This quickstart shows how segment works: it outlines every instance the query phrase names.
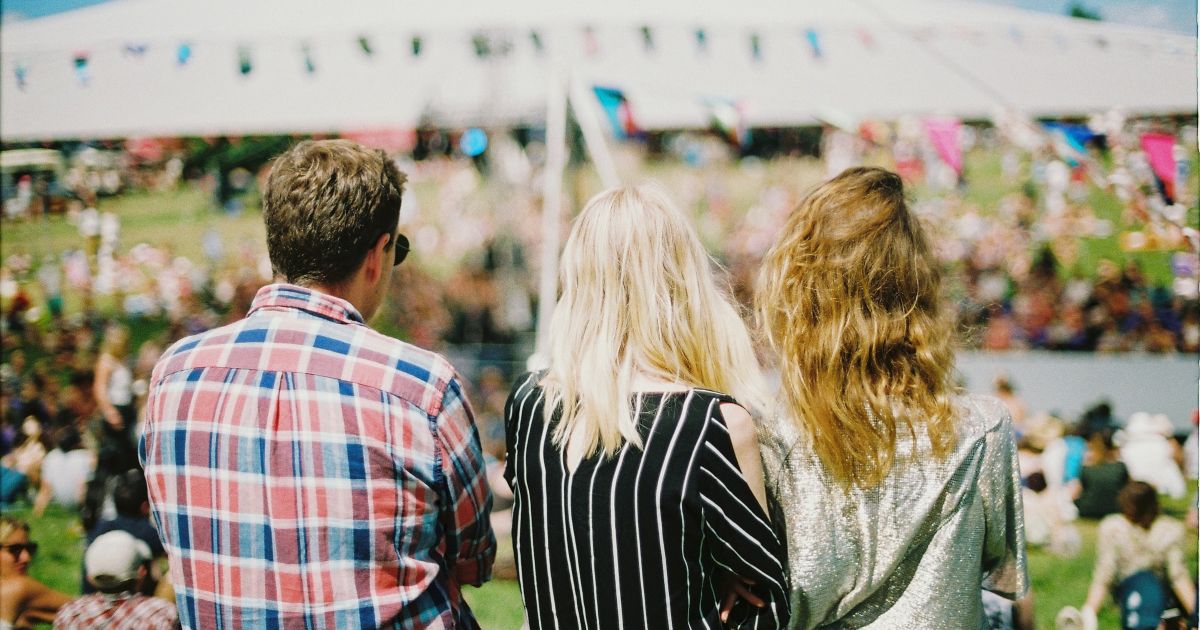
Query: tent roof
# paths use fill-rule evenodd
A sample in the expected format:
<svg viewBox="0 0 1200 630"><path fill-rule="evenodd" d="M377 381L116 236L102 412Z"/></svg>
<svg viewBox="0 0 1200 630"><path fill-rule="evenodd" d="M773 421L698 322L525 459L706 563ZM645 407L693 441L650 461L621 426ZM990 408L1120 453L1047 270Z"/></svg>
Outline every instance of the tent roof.
<svg viewBox="0 0 1200 630"><path fill-rule="evenodd" d="M704 0L634 1L511 0L501 3L478 0L343 0L117 0L49 17L3 24L0 35L0 132L5 140L124 136L311 132L415 126L422 118L448 124L500 125L541 120L552 75L623 89L639 124L647 129L707 126L706 100L736 101L751 126L802 126L823 118L943 114L978 118L1008 107L1033 116L1073 116L1116 107L1140 114L1196 112L1196 39L1160 31L1046 15L990 5L929 0L760 0L750 3ZM481 59L474 48L478 36L492 46L493 54ZM86 56L86 85L74 65L76 56ZM191 45L186 65L176 59L181 43ZM412 37L421 38L421 56L412 55ZM642 27L650 28L654 49L647 49ZM807 30L814 31L821 56L815 55ZM242 55L252 64L247 75L238 70ZM366 55L358 40L365 37L372 52ZM704 29L705 47L698 44L697 29ZM305 70L306 49L315 70Z"/></svg>

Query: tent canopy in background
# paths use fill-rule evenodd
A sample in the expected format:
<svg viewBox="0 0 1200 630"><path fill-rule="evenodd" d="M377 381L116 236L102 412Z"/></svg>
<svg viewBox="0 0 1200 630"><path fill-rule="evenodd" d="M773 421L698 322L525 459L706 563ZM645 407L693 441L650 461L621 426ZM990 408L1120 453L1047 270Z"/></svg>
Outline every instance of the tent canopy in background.
<svg viewBox="0 0 1200 630"><path fill-rule="evenodd" d="M1116 107L1137 115L1196 112L1196 38L1161 31L1061 17L962 1L910 0L761 0L750 4L710 0L503 1L351 0L336 4L321 0L116 0L54 16L3 24L0 39L0 133L5 141L79 138L316 132L412 128L423 120L446 125L505 125L543 121L551 75L620 89L635 109L640 129L708 127L713 100L737 103L746 126L799 126L834 117L857 119L911 114L987 118L1004 108L1037 117L1079 116Z"/></svg>

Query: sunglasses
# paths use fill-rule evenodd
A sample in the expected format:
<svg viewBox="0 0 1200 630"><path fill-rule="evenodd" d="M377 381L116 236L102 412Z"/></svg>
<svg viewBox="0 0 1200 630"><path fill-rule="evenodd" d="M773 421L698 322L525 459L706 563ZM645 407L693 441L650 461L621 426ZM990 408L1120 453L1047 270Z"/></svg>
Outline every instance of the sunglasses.
<svg viewBox="0 0 1200 630"><path fill-rule="evenodd" d="M394 241L395 251L394 266L400 265L406 258L410 250L410 244L408 239L403 233L397 233L392 241ZM389 246L393 244L390 241Z"/></svg>
<svg viewBox="0 0 1200 630"><path fill-rule="evenodd" d="M24 552L28 552L31 557L37 553L39 543L33 542L28 543L0 544L0 548L10 553L15 559L20 557Z"/></svg>
<svg viewBox="0 0 1200 630"><path fill-rule="evenodd" d="M410 243L407 237L403 233L398 233L389 238L388 244L384 247L389 247L395 244L395 256L393 266L398 266L405 260L410 250ZM380 186L388 186L386 165L388 160L385 152L381 150L376 151L381 161L381 175Z"/></svg>

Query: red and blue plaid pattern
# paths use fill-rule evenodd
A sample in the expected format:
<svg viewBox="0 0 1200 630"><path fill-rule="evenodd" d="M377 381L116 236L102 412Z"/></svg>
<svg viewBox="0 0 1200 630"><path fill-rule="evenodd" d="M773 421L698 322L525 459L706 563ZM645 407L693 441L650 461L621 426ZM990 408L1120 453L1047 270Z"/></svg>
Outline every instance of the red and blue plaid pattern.
<svg viewBox="0 0 1200 630"><path fill-rule="evenodd" d="M297 286L282 284L261 288L246 319L178 342L165 353L153 372L140 451L148 482L153 513L168 554L183 628L433 628L478 627L458 587L489 580L496 542L489 523L491 502L477 430L457 374L445 358L372 331L349 302Z"/></svg>
<svg viewBox="0 0 1200 630"><path fill-rule="evenodd" d="M53 622L53 630L157 630L171 630L175 629L176 615L175 607L168 602L156 597L149 597L139 594L124 593L119 595L108 595L97 593L77 598L60 608Z"/></svg>

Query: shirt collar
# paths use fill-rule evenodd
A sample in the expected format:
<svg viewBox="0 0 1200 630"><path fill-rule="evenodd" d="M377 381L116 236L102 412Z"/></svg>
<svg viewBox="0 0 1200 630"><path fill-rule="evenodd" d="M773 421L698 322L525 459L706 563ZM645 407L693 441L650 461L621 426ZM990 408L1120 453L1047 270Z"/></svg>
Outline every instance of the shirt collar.
<svg viewBox="0 0 1200 630"><path fill-rule="evenodd" d="M264 286L257 292L248 314L252 314L261 309L293 309L300 310L341 323L365 324L361 315L355 307L346 300L308 288L290 284L281 283Z"/></svg>

